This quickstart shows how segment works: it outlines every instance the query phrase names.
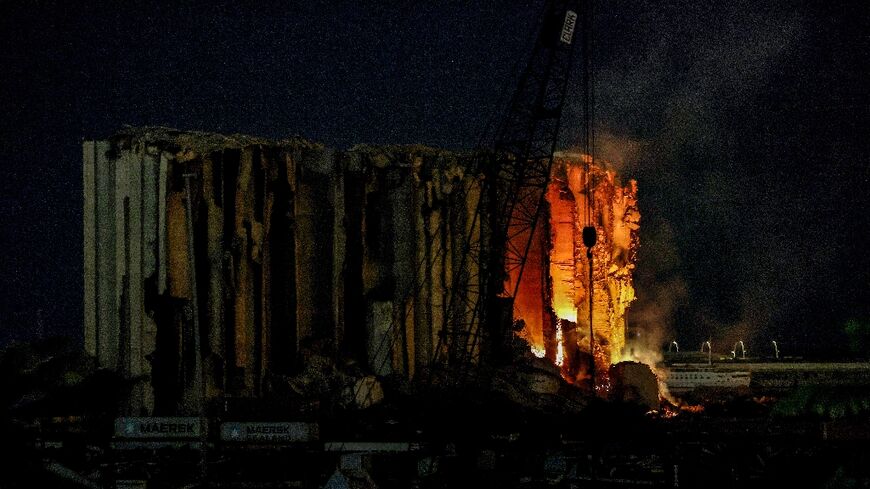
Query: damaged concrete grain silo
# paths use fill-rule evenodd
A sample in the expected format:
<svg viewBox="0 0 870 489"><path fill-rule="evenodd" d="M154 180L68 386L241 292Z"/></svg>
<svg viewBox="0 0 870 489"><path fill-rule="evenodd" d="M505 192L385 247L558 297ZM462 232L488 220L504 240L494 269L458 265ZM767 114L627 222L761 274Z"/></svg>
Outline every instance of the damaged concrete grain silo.
<svg viewBox="0 0 870 489"><path fill-rule="evenodd" d="M450 289L458 273L477 273L459 265L464 242L482 243L480 225L470 218L481 196L482 175L464 155L421 146L359 147L339 152L302 139L279 140L178 131L162 128L127 129L104 141L86 141L84 151L85 346L102 367L116 370L131 380L134 386L125 410L129 414L183 414L196 412L201 391L207 402L301 396L321 388L336 391L371 382L369 375L414 378L431 366L448 312ZM596 309L604 322L594 330L618 349L624 330L624 308L630 300L630 276L636 245L634 186L618 187L610 173L597 172L595 192L612 203L601 207L602 259L595 264ZM515 302L515 316L526 321L525 337L536 347L555 344L555 320L561 299L559 271L563 242L558 192L570 192L570 157L561 157L549 195L553 218L544 226L531 271ZM534 315L553 318L546 327L519 306L540 303ZM578 284L572 298L575 308L582 306L583 286ZM582 260L577 260L571 273L582 275Z"/></svg>

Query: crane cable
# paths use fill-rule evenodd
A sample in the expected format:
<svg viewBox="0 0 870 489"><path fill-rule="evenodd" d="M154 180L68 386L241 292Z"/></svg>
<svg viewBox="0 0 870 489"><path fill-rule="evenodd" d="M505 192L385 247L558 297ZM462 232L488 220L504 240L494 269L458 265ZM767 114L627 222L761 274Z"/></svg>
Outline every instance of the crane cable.
<svg viewBox="0 0 870 489"><path fill-rule="evenodd" d="M595 148L594 119L593 34L594 21L593 16L593 0L585 2L586 11L583 17L584 27L583 37L584 67L583 79L584 121L584 130L585 174L584 189L586 200L585 225L582 232L583 242L587 249L587 257L589 273L588 299L589 303L589 342L590 364L589 368L591 392L594 396L596 390L593 316L593 301L594 279L593 258L592 249L597 241L597 235L594 223L594 201L592 176Z"/></svg>

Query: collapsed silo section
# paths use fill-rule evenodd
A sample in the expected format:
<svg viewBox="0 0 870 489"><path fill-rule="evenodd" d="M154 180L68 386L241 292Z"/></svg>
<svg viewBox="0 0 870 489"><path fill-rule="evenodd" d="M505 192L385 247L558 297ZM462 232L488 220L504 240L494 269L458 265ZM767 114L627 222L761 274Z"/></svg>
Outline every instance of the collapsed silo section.
<svg viewBox="0 0 870 489"><path fill-rule="evenodd" d="M303 140L272 141L240 136L233 137L150 128L128 130L107 140L84 143L85 211L85 347L98 358L100 366L122 372L134 382L129 413L189 413L196 409L201 379L207 399L260 396L269 385L270 375L290 373L302 344L315 337L331 341L335 331L333 280L337 264L332 251L335 230L333 152ZM199 342L201 358L197 361L194 346Z"/></svg>
<svg viewBox="0 0 870 489"><path fill-rule="evenodd" d="M523 320L524 329L520 333L537 356L548 358L560 367L563 378L585 386L590 376L590 345L594 345L596 385L600 390L607 390L607 375L610 365L621 360L625 344L626 310L634 299L633 272L636 264L639 241L638 233L640 216L637 204L637 184L632 179L624 186L614 171L584 155L559 153L556 157L541 216L542 224L531 244L526 267L534 272L523 277L524 284L520 284L514 308L515 317ZM594 226L598 237L596 245L587 251L582 238L584 226ZM586 252L591 252L591 285L590 280L590 261ZM540 309L528 306L541 304ZM590 299L592 313L590 326Z"/></svg>
<svg viewBox="0 0 870 489"><path fill-rule="evenodd" d="M479 240L479 229L468 225L480 194L480 177L465 170L463 159L449 152L419 146L359 147L340 152L300 139L280 140L177 131L163 128L131 128L105 140L84 143L85 344L101 366L122 373L134 386L125 412L132 414L189 414L198 412L201 391L207 404L226 405L252 399L306 399L334 391L364 375L414 377L433 362L444 347L442 331L448 315L450 288L459 272L463 243Z"/></svg>

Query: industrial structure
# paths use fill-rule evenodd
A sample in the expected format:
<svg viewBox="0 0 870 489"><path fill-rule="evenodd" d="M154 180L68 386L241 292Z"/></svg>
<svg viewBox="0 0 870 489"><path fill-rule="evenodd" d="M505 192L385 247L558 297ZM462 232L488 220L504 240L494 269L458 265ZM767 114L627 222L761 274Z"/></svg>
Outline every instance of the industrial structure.
<svg viewBox="0 0 870 489"><path fill-rule="evenodd" d="M287 382L315 358L324 358L343 369L361 368L364 373L420 380L439 365L452 282L476 269L459 266L464 242L485 248L480 224L473 225L483 175L469 170L473 157L420 146L355 148L341 152L299 139L280 141L150 128L127 129L104 141L84 143L85 215L85 345L103 367L117 370L136 383L125 412L137 415L195 413L200 399L258 398L290 389ZM622 353L625 308L634 296L631 283L638 224L634 181L623 188L612 172L601 171L573 153L555 157L554 177L548 184L542 222L535 232L523 281L503 328L509 332L513 316L533 351L560 363L569 381L580 379L585 368L579 352L589 343L582 313L589 301L583 279L587 272L577 215L583 211L580 181L593 179L600 239L595 248L595 328L598 343L607 351L606 367ZM480 343L467 345L475 358L489 346ZM201 363L204 386L199 385Z"/></svg>
<svg viewBox="0 0 870 489"><path fill-rule="evenodd" d="M86 345L104 367L116 368L147 383L153 372L155 405L144 391L131 411L173 411L191 403L197 378L192 321L198 318L207 395L257 396L268 389L273 376L293 373L303 348L365 362L377 375L398 372L411 376L431 359L454 257L450 252L466 232L460 216L466 205L450 203L452 187L475 176L466 175L451 154L424 148L364 148L340 153L299 140L277 142L146 129L104 141L85 143ZM437 247L444 252L431 269L414 270L422 255ZM410 294L420 273L425 273L426 295ZM174 400L161 407L160 398Z"/></svg>
<svg viewBox="0 0 870 489"><path fill-rule="evenodd" d="M591 4L551 0L544 11L538 36L506 111L486 149L460 156L424 147L356 148L340 153L300 139L277 141L181 132L157 128L129 129L108 140L84 143L85 232L85 344L101 366L117 370L134 382L128 413L203 411L206 401L220 397L256 398L274 392L315 355L337 362L354 362L377 376L396 374L414 380L425 370L429 380L455 386L476 375L481 364L510 364L513 330L519 329L538 356L548 355L569 382L586 380L590 394L607 387L606 377L597 383L595 371L606 372L624 346L624 309L633 298L631 283L639 220L634 183L623 189L609 173L595 167L592 117ZM583 154L554 164L577 27L581 24L584 92ZM585 303L588 314L579 319L578 308Z"/></svg>

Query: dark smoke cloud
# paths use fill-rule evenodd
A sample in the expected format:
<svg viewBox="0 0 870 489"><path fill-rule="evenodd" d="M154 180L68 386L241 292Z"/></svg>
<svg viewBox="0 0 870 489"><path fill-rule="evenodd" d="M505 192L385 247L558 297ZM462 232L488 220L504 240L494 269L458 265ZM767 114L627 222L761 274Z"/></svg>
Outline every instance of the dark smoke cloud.
<svg viewBox="0 0 870 489"><path fill-rule="evenodd" d="M596 152L625 176L638 179L642 217L640 257L636 277L638 299L629 316L653 344L665 345L675 338L690 346L711 338L717 350L727 352L739 338L763 348L772 339L792 345L805 341L785 326L816 291L812 284L834 267L838 246L823 237L825 227L805 232L796 222L818 219L794 184L803 180L789 177L788 171L805 172L777 150L782 137L792 135L787 130L757 122L772 106L763 104L778 90L790 90L805 73L788 73L800 67L808 31L815 24L802 9L723 2L726 5L700 5L696 2L673 2L666 5L618 2L610 12L601 12L597 24L596 115ZM581 120L580 104L572 103L568 119ZM570 94L576 102L582 99L578 84ZM775 116L771 125L790 120ZM579 142L579 130L567 137ZM828 241L827 246L814 246L815 241Z"/></svg>
<svg viewBox="0 0 870 489"><path fill-rule="evenodd" d="M637 334L635 344L645 351L655 351L676 338L673 322L678 309L686 304L688 297L688 288L681 272L682 263L677 251L672 228L668 222L652 216L645 223L651 230L643 234L646 239L639 251L639 266L634 276L637 298L629 311L628 320L630 328Z"/></svg>

